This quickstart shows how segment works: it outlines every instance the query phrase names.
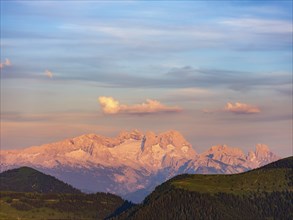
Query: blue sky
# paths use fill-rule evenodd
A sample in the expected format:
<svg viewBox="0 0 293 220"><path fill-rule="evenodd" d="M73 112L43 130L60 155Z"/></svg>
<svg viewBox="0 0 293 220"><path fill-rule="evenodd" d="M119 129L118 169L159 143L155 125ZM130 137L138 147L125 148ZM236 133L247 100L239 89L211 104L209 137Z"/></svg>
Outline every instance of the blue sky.
<svg viewBox="0 0 293 220"><path fill-rule="evenodd" d="M226 144L240 147L246 151L258 143L264 143L282 156L292 155L292 1L1 1L1 148L12 149L45 143L85 133L96 133L112 136L124 129L154 130L158 132L173 129L179 130L199 153L215 144Z"/></svg>

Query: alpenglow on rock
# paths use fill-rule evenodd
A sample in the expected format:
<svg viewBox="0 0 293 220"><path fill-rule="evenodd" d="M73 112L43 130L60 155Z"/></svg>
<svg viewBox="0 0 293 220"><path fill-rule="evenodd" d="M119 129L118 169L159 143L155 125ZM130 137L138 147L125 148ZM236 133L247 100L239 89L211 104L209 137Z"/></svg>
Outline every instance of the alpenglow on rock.
<svg viewBox="0 0 293 220"><path fill-rule="evenodd" d="M121 132L117 137L111 138L93 134L88 134L58 142L19 150L2 150L0 157L2 171L12 168L23 166L27 166L35 168L43 172L54 176L61 180L70 184L73 186L86 192L111 192L122 196L135 202L139 202L158 185L176 175L184 173L216 173L227 174L243 172L261 166L279 159L276 155L269 151L268 146L260 144L256 146L256 150L246 155L239 149L230 147L223 145L214 146L202 154L197 154L192 147L179 132L173 130L157 134L150 131L144 134L138 130L134 130L129 132Z"/></svg>

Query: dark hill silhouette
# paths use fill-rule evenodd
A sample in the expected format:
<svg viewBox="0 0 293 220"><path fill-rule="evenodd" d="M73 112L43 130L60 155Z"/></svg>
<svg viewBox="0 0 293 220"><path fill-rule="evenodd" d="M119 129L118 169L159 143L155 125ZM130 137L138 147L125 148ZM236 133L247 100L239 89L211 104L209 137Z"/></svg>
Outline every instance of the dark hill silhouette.
<svg viewBox="0 0 293 220"><path fill-rule="evenodd" d="M6 171L0 174L0 219L28 219L32 220L47 219L60 219L67 220L76 219L101 220L112 213L125 202L121 197L108 193L85 194L65 183L55 178L28 167L22 167L20 168Z"/></svg>
<svg viewBox="0 0 293 220"><path fill-rule="evenodd" d="M70 185L63 182L52 176L47 175L32 168L28 167L23 167L19 168L10 170L0 173L0 191L28 192L49 193L66 193L75 194L81 193L80 190L74 188Z"/></svg>

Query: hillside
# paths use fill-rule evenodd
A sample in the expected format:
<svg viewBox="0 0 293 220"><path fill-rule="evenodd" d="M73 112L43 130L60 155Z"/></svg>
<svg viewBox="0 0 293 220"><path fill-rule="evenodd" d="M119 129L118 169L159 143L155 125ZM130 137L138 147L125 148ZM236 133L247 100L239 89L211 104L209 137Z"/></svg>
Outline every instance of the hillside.
<svg viewBox="0 0 293 220"><path fill-rule="evenodd" d="M48 194L34 193L6 192L0 192L0 220L38 220L42 219L51 220L55 219L58 220L70 220L74 219L83 220L101 220L108 216L125 203L121 197L111 194L106 193L86 194L60 194L52 193Z"/></svg>
<svg viewBox="0 0 293 220"><path fill-rule="evenodd" d="M6 171L0 174L0 220L14 220L21 219L25 220L54 219L61 219L65 220L78 219L96 220L103 219L108 216L124 204L128 205L121 197L107 193L85 194L67 184L66 184L52 176L46 175L34 169L27 167L22 167L20 168Z"/></svg>
<svg viewBox="0 0 293 220"><path fill-rule="evenodd" d="M177 176L157 187L154 192L147 197L142 204L132 208L111 219L226 219L293 219L293 207L292 203L293 195L293 157L289 157L275 162L261 168L240 174L228 175L183 175Z"/></svg>
<svg viewBox="0 0 293 220"><path fill-rule="evenodd" d="M293 184L293 157L283 159L260 168L254 170L239 174L227 175L195 175L179 176L176 178L171 180L170 183L176 187L190 191L205 193L221 193L246 194L252 192L256 192L263 191L268 192L281 191L292 190Z"/></svg>
<svg viewBox="0 0 293 220"><path fill-rule="evenodd" d="M26 192L52 193L70 193L72 194L81 193L80 191L72 187L72 186L61 181L52 176L43 173L29 167L23 167L19 168L10 170L0 173L0 191Z"/></svg>

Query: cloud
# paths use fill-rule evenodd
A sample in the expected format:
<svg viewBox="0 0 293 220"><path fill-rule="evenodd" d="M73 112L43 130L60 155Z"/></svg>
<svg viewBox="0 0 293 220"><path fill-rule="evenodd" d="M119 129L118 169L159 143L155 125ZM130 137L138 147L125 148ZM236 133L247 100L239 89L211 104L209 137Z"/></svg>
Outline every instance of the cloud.
<svg viewBox="0 0 293 220"><path fill-rule="evenodd" d="M0 65L0 69L4 68L6 66L11 66L11 64L10 60L6 58L4 62L2 63L1 61Z"/></svg>
<svg viewBox="0 0 293 220"><path fill-rule="evenodd" d="M235 104L228 102L225 107L224 109L226 112L230 112L238 114L247 114L260 113L261 111L258 107L243 103L237 102Z"/></svg>
<svg viewBox="0 0 293 220"><path fill-rule="evenodd" d="M286 72L280 73L276 72L268 73L265 72L261 73L240 71L234 70L194 68L189 66L178 68L174 68L165 74L167 80L163 81L163 85L167 85L169 87L214 87L225 87L236 91L247 90L247 88L257 88L261 86L267 86L286 85L290 82L292 77L290 72Z"/></svg>
<svg viewBox="0 0 293 220"><path fill-rule="evenodd" d="M53 73L51 71L47 70L46 69L45 74L48 78L52 78L53 77Z"/></svg>
<svg viewBox="0 0 293 220"><path fill-rule="evenodd" d="M290 21L278 20L273 20L254 18L236 18L238 19L232 18L234 19L228 19L224 20L220 23L231 26L237 28L238 28L243 31L248 31L252 33L265 33L276 34L285 33L285 34L293 32L292 27L292 25Z"/></svg>
<svg viewBox="0 0 293 220"><path fill-rule="evenodd" d="M132 74L123 72L101 71L96 72L96 69L90 69L82 75L79 68L69 71L73 74L69 75L62 74L57 77L51 72L56 81L67 82L71 82L73 81L86 83L90 82L91 85L106 88L144 88L148 89L153 88L163 89L168 88L182 89L189 88L196 88L204 90L210 90L226 88L236 91L251 91L255 89L265 89L267 88L275 90L279 87L291 87L292 75L291 71L262 72L242 71L227 69L219 69L197 68L190 66L184 66L182 67L170 68L169 70L159 72L155 77L154 75ZM18 67L6 68L9 74L3 74L2 79L14 79L18 78L23 79L37 79L44 80L44 75L39 74L40 69L38 67L29 69L25 69ZM199 96L199 91L187 92L180 91L176 96L185 96L181 93L190 96L196 92Z"/></svg>
<svg viewBox="0 0 293 220"><path fill-rule="evenodd" d="M99 97L99 99L98 99L100 104L101 104L103 112L106 114L115 114L119 112L120 110L120 106L119 102L114 99L115 98L109 97L101 96L103 97Z"/></svg>
<svg viewBox="0 0 293 220"><path fill-rule="evenodd" d="M153 56L154 52L166 53L170 52L187 51L191 49L208 48L217 48L239 50L276 50L285 49L293 44L291 38L292 32L291 21L272 19L263 19L255 17L246 18L228 17L220 19L212 19L212 21L202 21L201 25L188 24L184 25L180 23L172 25L148 24L139 25L131 23L126 20L114 23L110 22L105 22L101 23L92 21L84 22L79 21L74 24L62 24L59 28L64 31L80 35L87 33L87 37L90 38L90 47L94 44L104 44L117 45L117 48L123 47L123 54L126 47L127 48L141 55L149 55ZM228 36L226 33L230 33Z"/></svg>
<svg viewBox="0 0 293 220"><path fill-rule="evenodd" d="M142 103L143 104L127 105L121 104L116 100L112 97L107 97L103 96L98 98L98 100L102 107L103 112L106 114L136 114L140 115L144 114L165 113L174 113L182 111L182 109L178 107L171 107L164 105L158 101L156 100L147 99L146 102Z"/></svg>

